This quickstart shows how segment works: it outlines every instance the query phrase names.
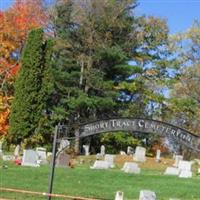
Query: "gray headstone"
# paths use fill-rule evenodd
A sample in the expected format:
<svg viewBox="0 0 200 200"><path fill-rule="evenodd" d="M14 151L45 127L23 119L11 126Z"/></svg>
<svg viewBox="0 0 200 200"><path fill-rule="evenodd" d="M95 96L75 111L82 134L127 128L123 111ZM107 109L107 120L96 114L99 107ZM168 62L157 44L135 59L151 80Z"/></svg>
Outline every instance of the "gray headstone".
<svg viewBox="0 0 200 200"><path fill-rule="evenodd" d="M96 160L93 166L89 168L94 169L109 169L110 165L109 166L109 162L100 160Z"/></svg>
<svg viewBox="0 0 200 200"><path fill-rule="evenodd" d="M115 200L123 200L124 199L124 195L122 191L117 191L115 196Z"/></svg>
<svg viewBox="0 0 200 200"><path fill-rule="evenodd" d="M64 151L61 152L57 155L56 164L57 167L69 167L70 159L70 155L68 154Z"/></svg>
<svg viewBox="0 0 200 200"><path fill-rule="evenodd" d="M180 172L181 171L177 168L173 167L167 167L167 168L164 174L167 175L173 175L178 176Z"/></svg>
<svg viewBox="0 0 200 200"><path fill-rule="evenodd" d="M140 193L139 200L156 200L156 196L155 192L148 190L144 190L140 191Z"/></svg>
<svg viewBox="0 0 200 200"><path fill-rule="evenodd" d="M100 149L100 153L103 157L105 154L105 146L103 145L101 145Z"/></svg>
<svg viewBox="0 0 200 200"><path fill-rule="evenodd" d="M128 155L132 155L134 153L134 149L132 147L128 146L127 149L127 153Z"/></svg>
<svg viewBox="0 0 200 200"><path fill-rule="evenodd" d="M108 162L109 163L109 167L112 168L114 167L114 158L115 156L111 154L106 154L104 160Z"/></svg>
<svg viewBox="0 0 200 200"><path fill-rule="evenodd" d="M36 151L32 150L24 150L23 152L22 165L25 166L37 167L41 166L37 163L38 157L38 153L37 155Z"/></svg>
<svg viewBox="0 0 200 200"><path fill-rule="evenodd" d="M86 156L88 156L90 154L89 151L89 145L83 145L83 148Z"/></svg>
<svg viewBox="0 0 200 200"><path fill-rule="evenodd" d="M140 169L138 166L138 164L133 162L125 162L123 167L122 170L123 171L127 173L130 173L139 174L141 170Z"/></svg>
<svg viewBox="0 0 200 200"><path fill-rule="evenodd" d="M146 155L146 149L143 147L137 146L135 152L134 156L134 160L138 162L145 162L146 160L145 153Z"/></svg>

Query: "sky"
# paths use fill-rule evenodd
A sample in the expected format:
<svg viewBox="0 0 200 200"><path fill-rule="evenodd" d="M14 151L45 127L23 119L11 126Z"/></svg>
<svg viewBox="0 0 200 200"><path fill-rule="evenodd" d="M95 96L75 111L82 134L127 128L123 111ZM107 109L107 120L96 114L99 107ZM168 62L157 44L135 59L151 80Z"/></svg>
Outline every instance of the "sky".
<svg viewBox="0 0 200 200"><path fill-rule="evenodd" d="M200 19L200 0L138 0L139 4L137 8L136 12L139 16L144 14L148 16L149 15L160 17L167 20L167 23L169 27L170 31L170 33L175 33L187 30L192 24L195 19ZM5 9L9 7L13 2L15 0L0 0L0 10Z"/></svg>

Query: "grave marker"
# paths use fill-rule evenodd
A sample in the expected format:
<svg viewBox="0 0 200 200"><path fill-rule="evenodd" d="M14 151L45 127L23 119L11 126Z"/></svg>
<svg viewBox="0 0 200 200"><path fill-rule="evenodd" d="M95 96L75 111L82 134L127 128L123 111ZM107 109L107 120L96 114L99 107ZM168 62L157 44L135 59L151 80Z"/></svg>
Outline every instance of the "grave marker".
<svg viewBox="0 0 200 200"><path fill-rule="evenodd" d="M145 153L146 155L146 149L143 147L137 146L136 149L134 156L134 160L138 162L145 162L146 160Z"/></svg>
<svg viewBox="0 0 200 200"><path fill-rule="evenodd" d="M25 150L23 151L22 166L40 167L38 166L40 166L37 162L38 158L38 154L33 150Z"/></svg>
<svg viewBox="0 0 200 200"><path fill-rule="evenodd" d="M122 170L123 171L127 173L130 173L139 174L141 170L140 169L138 166L138 164L133 162L125 162L123 167Z"/></svg>

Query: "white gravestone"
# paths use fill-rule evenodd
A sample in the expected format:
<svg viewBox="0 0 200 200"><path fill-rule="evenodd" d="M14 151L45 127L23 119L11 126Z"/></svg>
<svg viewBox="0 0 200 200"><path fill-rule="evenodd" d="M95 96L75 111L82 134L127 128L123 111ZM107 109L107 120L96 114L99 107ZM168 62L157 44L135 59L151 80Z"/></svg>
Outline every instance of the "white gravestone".
<svg viewBox="0 0 200 200"><path fill-rule="evenodd" d="M127 149L127 155L133 155L134 151L134 149L132 147L128 146Z"/></svg>
<svg viewBox="0 0 200 200"><path fill-rule="evenodd" d="M181 171L177 168L173 167L167 167L166 171L163 173L166 175L173 175L178 176L180 172Z"/></svg>
<svg viewBox="0 0 200 200"><path fill-rule="evenodd" d="M138 166L138 164L133 162L125 162L123 167L122 170L123 171L127 173L130 173L139 174L141 170L140 169Z"/></svg>
<svg viewBox="0 0 200 200"><path fill-rule="evenodd" d="M160 162L160 156L161 152L160 149L157 149L156 154L156 162Z"/></svg>
<svg viewBox="0 0 200 200"><path fill-rule="evenodd" d="M181 162L180 160L178 167L180 170L191 171L191 162L183 160Z"/></svg>
<svg viewBox="0 0 200 200"><path fill-rule="evenodd" d="M107 161L97 160L96 160L93 166L89 167L92 169L109 169L110 167L109 163Z"/></svg>
<svg viewBox="0 0 200 200"><path fill-rule="evenodd" d="M66 148L68 148L70 146L70 142L67 140L61 139L60 144L58 150L60 152Z"/></svg>
<svg viewBox="0 0 200 200"><path fill-rule="evenodd" d="M106 154L104 160L105 162L106 160L109 164L109 167L112 168L114 167L114 158L115 156L111 154Z"/></svg>
<svg viewBox="0 0 200 200"><path fill-rule="evenodd" d="M83 148L86 156L88 156L90 154L89 151L89 145L83 145Z"/></svg>
<svg viewBox="0 0 200 200"><path fill-rule="evenodd" d="M126 155L126 152L122 151L120 151L120 155Z"/></svg>
<svg viewBox="0 0 200 200"><path fill-rule="evenodd" d="M20 155L20 145L18 145L15 147L14 154L15 159L17 159Z"/></svg>
<svg viewBox="0 0 200 200"><path fill-rule="evenodd" d="M115 196L115 200L123 200L124 198L123 199L124 195L122 191L117 191Z"/></svg>
<svg viewBox="0 0 200 200"><path fill-rule="evenodd" d="M25 166L39 167L40 166L37 162L38 158L38 154L33 150L24 150L23 152L22 165Z"/></svg>
<svg viewBox="0 0 200 200"><path fill-rule="evenodd" d="M144 190L140 191L140 193L139 200L156 200L156 196L155 192L148 190Z"/></svg>
<svg viewBox="0 0 200 200"><path fill-rule="evenodd" d="M145 162L146 160L145 153L146 155L146 149L143 147L137 146L136 149L134 156L134 160L138 162Z"/></svg>
<svg viewBox="0 0 200 200"><path fill-rule="evenodd" d="M105 146L103 145L101 145L100 149L100 153L103 157L105 154Z"/></svg>
<svg viewBox="0 0 200 200"><path fill-rule="evenodd" d="M190 178L192 177L192 173L191 168L192 163L188 161L181 160L180 162L179 160L179 164L178 167L180 171L179 177L182 178Z"/></svg>
<svg viewBox="0 0 200 200"><path fill-rule="evenodd" d="M183 156L181 155L175 155L175 164L174 162L173 166L178 167L180 161L183 160Z"/></svg>
<svg viewBox="0 0 200 200"><path fill-rule="evenodd" d="M47 158L46 149L41 147L37 147L36 149L36 153L37 153L39 158L38 158L41 162L41 164L46 164L47 162Z"/></svg>

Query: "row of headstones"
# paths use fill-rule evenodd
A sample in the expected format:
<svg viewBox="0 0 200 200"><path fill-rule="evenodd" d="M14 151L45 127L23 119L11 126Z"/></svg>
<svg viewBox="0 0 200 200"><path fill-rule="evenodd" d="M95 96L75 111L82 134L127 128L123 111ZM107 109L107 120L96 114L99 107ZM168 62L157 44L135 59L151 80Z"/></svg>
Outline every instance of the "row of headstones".
<svg viewBox="0 0 200 200"><path fill-rule="evenodd" d="M154 191L146 190L141 190L139 196L139 200L156 200L156 193ZM121 191L117 191L115 195L115 200L122 200L126 199L124 197L124 193ZM179 200L177 199L171 198L168 200Z"/></svg>
<svg viewBox="0 0 200 200"><path fill-rule="evenodd" d="M115 155L107 154L106 154L104 158L104 160L96 160L93 165L93 166L89 167L92 169L107 169L112 168L116 165L114 165L114 161ZM131 162L125 162L123 168L121 170L127 173L132 173L139 174L140 172L140 168L139 168L137 163Z"/></svg>
<svg viewBox="0 0 200 200"><path fill-rule="evenodd" d="M171 167L167 167L167 168L164 174L167 175L172 175L179 176L181 178L190 178L192 177L192 173L191 169L192 165L192 162L190 161L183 160L183 156L181 155L176 155L175 158L175 162L173 166Z"/></svg>
<svg viewBox="0 0 200 200"><path fill-rule="evenodd" d="M27 149L29 150L23 150L23 153L21 165L26 166L31 166L36 167L41 165L39 164L46 164L47 162L47 157L51 155L51 152L46 153L46 149L41 147L39 147L35 149L37 150ZM17 145L14 151L13 155L4 155L2 150L1 153L2 153L1 156L4 161L14 161L18 159L20 159L20 145Z"/></svg>
<svg viewBox="0 0 200 200"><path fill-rule="evenodd" d="M192 177L192 173L191 168L192 162L188 161L180 160L180 158L183 159L183 157L177 156L179 157L175 159L175 163L174 165L178 167L167 167L167 168L164 174L167 175L177 175L181 178L188 178ZM104 160L96 160L93 166L89 167L92 169L106 169L113 168L114 166L114 155L106 154L104 158ZM138 166L138 164L133 162L125 162L123 167L121 170L127 173L132 173L139 174L141 170Z"/></svg>
<svg viewBox="0 0 200 200"><path fill-rule="evenodd" d="M145 153L146 155L146 149L143 147L137 146L134 154L134 149L132 147L128 146L127 150L127 154L129 155L133 155L134 156L134 160L140 162L145 162L146 160ZM101 145L100 149L100 153L97 154L97 157L104 156L105 154L105 146L103 145ZM89 151L89 145L83 145L83 148L86 156L90 154ZM160 160L160 150L157 151L156 160Z"/></svg>

